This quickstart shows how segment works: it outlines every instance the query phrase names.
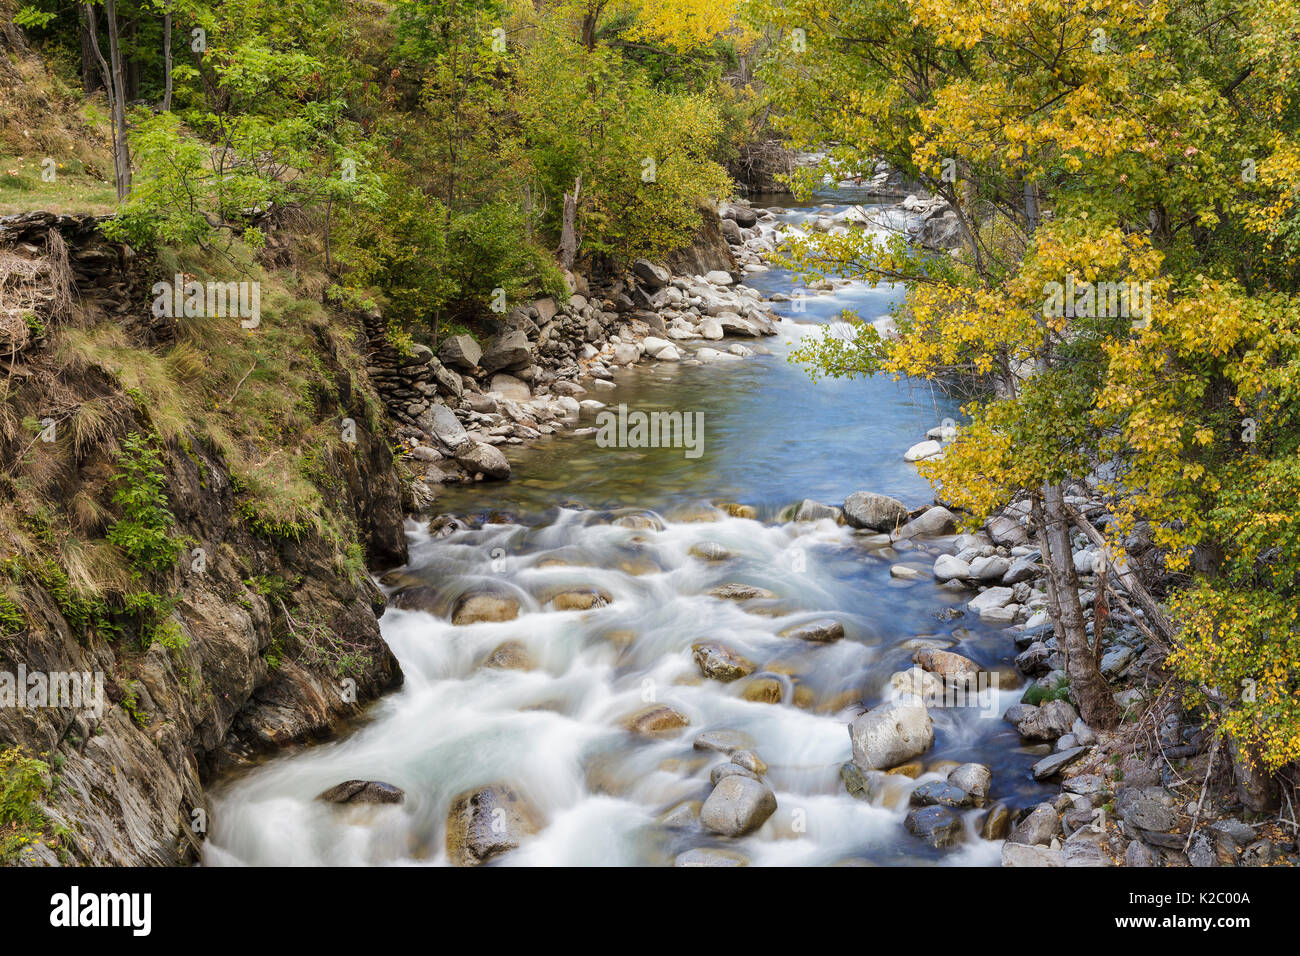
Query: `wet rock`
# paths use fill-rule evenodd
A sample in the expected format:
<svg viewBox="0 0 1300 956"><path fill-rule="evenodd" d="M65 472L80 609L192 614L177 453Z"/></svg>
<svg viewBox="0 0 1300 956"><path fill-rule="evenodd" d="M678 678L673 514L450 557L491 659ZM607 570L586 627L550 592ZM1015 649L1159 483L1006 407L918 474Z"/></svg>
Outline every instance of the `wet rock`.
<svg viewBox="0 0 1300 956"><path fill-rule="evenodd" d="M549 602L550 606L559 611L580 610L588 610L606 606L612 602L612 595L600 588L576 588L563 591L555 595Z"/></svg>
<svg viewBox="0 0 1300 956"><path fill-rule="evenodd" d="M731 559L734 555L729 549L717 542L707 541L695 544L690 548L688 553L692 556L704 561L717 562Z"/></svg>
<svg viewBox="0 0 1300 956"><path fill-rule="evenodd" d="M503 622L517 618L520 610L519 601L512 595L493 592L469 592L457 599L452 612L452 624L462 626L480 622Z"/></svg>
<svg viewBox="0 0 1300 956"><path fill-rule="evenodd" d="M882 532L892 532L898 526L907 520L908 510L899 500L887 496L863 491L853 493L846 498L843 507L843 513L846 521L851 527Z"/></svg>
<svg viewBox="0 0 1300 956"><path fill-rule="evenodd" d="M891 566L890 571L890 577L901 580L919 580L926 576L924 569L909 565L903 564L896 564Z"/></svg>
<svg viewBox="0 0 1300 956"><path fill-rule="evenodd" d="M890 699L897 700L912 696L931 701L941 699L944 693L944 681L918 666L905 671L896 672L891 675L889 682Z"/></svg>
<svg viewBox="0 0 1300 956"><path fill-rule="evenodd" d="M674 861L674 867L739 867L748 866L750 861L745 855L735 851L716 848L693 848L678 855Z"/></svg>
<svg viewBox="0 0 1300 956"><path fill-rule="evenodd" d="M746 749L734 753L730 756L732 762L760 776L767 773L768 768L764 761L754 751Z"/></svg>
<svg viewBox="0 0 1300 956"><path fill-rule="evenodd" d="M770 677L756 677L746 682L741 691L742 698L748 701L753 702L772 704L780 704L784 697L784 686L778 678Z"/></svg>
<svg viewBox="0 0 1300 956"><path fill-rule="evenodd" d="M966 808L974 805L974 798L960 787L941 781L932 781L916 786L910 797L910 803L914 806L930 806L934 805L952 808Z"/></svg>
<svg viewBox="0 0 1300 956"><path fill-rule="evenodd" d="M963 764L951 771L948 775L947 779L949 783L964 790L970 795L973 805L977 807L983 806L987 798L992 781L992 770L984 765L972 762Z"/></svg>
<svg viewBox="0 0 1300 956"><path fill-rule="evenodd" d="M759 828L777 809L776 797L770 788L758 781L744 776L730 775L721 779L704 803L700 817L701 825L710 831L732 837L745 835Z"/></svg>
<svg viewBox="0 0 1300 956"><path fill-rule="evenodd" d="M479 865L520 845L524 838L537 832L539 818L534 809L506 784L494 784L483 788L462 793L453 799L446 822L446 849L449 860L456 866L470 866Z"/></svg>
<svg viewBox="0 0 1300 956"><path fill-rule="evenodd" d="M1042 803L1037 806L1014 827L1007 839L1008 843L1014 843L1030 845L1046 845L1062 833L1061 819L1051 803Z"/></svg>
<svg viewBox="0 0 1300 956"><path fill-rule="evenodd" d="M863 770L885 770L915 758L930 748L934 742L933 722L924 704L914 700L883 704L856 718L849 726L854 763Z"/></svg>
<svg viewBox="0 0 1300 956"><path fill-rule="evenodd" d="M781 632L779 636L817 643L831 643L844 637L845 631L843 624L836 620L827 618L789 627Z"/></svg>
<svg viewBox="0 0 1300 956"><path fill-rule="evenodd" d="M393 595L392 600L392 606L404 610L422 611L437 616L445 612L445 604L434 587L426 585L417 585L404 588Z"/></svg>
<svg viewBox="0 0 1300 956"><path fill-rule="evenodd" d="M955 844L961 840L963 833L961 819L948 808L941 806L925 806L910 810L905 818L904 825L908 832L935 848L941 848Z"/></svg>
<svg viewBox="0 0 1300 956"><path fill-rule="evenodd" d="M974 680L980 669L976 663L961 655L948 651L932 649L924 649L914 653L913 660L925 670L938 675L951 684L962 686Z"/></svg>
<svg viewBox="0 0 1300 956"><path fill-rule="evenodd" d="M805 499L796 506L793 518L794 522L813 522L825 519L837 521L840 513L838 509L810 499Z"/></svg>
<svg viewBox="0 0 1300 956"><path fill-rule="evenodd" d="M712 596L720 599L742 601L754 599L773 599L778 596L770 591L754 586L732 582L711 589L708 593Z"/></svg>
<svg viewBox="0 0 1300 956"><path fill-rule="evenodd" d="M394 785L378 781L348 780L319 794L317 799L328 803L353 805L370 804L398 804L404 801L404 791Z"/></svg>
<svg viewBox="0 0 1300 956"><path fill-rule="evenodd" d="M490 479L503 480L510 477L511 469L509 462L503 453L493 446L483 442L475 442L470 440L453 450L456 462L472 474L479 473Z"/></svg>
<svg viewBox="0 0 1300 956"><path fill-rule="evenodd" d="M738 750L751 748L755 743L752 737L744 732L732 730L716 730L703 732L696 737L693 743L694 749L698 750L719 752L730 755Z"/></svg>
<svg viewBox="0 0 1300 956"><path fill-rule="evenodd" d="M484 661L482 666L487 668L517 670L531 670L535 665L526 648L520 641L507 641L497 646Z"/></svg>
<svg viewBox="0 0 1300 956"><path fill-rule="evenodd" d="M710 783L715 786L724 776L735 775L744 776L755 780L759 779L758 775L753 772L733 763L724 763L716 766L711 770L710 777Z"/></svg>
<svg viewBox="0 0 1300 956"><path fill-rule="evenodd" d="M674 806L660 816L658 822L665 827L676 829L693 827L697 823L702 801L684 801Z"/></svg>
<svg viewBox="0 0 1300 956"><path fill-rule="evenodd" d="M725 682L733 681L749 675L754 671L755 665L741 654L722 644L710 642L693 644L692 655L703 676Z"/></svg>
<svg viewBox="0 0 1300 956"><path fill-rule="evenodd" d="M1000 802L993 805L984 816L980 825L980 835L982 839L991 840L1003 840L1009 835L1011 827L1011 815L1007 806Z"/></svg>
<svg viewBox="0 0 1300 956"><path fill-rule="evenodd" d="M624 719L624 725L628 730L643 736L657 736L670 735L689 725L689 719L671 707L664 705L652 705Z"/></svg>

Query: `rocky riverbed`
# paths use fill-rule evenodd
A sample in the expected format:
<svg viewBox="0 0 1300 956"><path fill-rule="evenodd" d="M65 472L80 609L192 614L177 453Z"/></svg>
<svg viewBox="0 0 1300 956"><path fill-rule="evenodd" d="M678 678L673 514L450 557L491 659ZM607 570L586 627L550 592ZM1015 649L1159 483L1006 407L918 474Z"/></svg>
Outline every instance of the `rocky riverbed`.
<svg viewBox="0 0 1300 956"><path fill-rule="evenodd" d="M824 407L788 409L793 391L764 403L762 388L791 342L818 329L789 305L798 295L823 317L860 292L850 282L796 289L767 259L784 233L891 225L916 236L943 212L917 199L892 208L839 204L795 211L724 206L719 227L735 269L676 278L648 261L598 291L577 283L567 304L545 299L504 317L500 331L482 346L456 335L400 369L393 381L426 382L406 408L408 461L419 463L432 518L411 528L412 562L381 581L391 600L383 630L408 679L353 736L236 778L218 792L206 863L608 863L698 866L903 862L1070 866L1268 863L1292 852L1275 828L1221 814L1196 796L1210 760L1206 738L1159 689L1164 650L1148 638L1141 613L1107 605L1101 664L1126 715L1119 732L1101 733L1083 724L1070 701L1026 506L1014 505L976 529L929 495L911 463L942 454L954 426L938 403L922 414L911 401L873 390L871 436L892 446L892 462L811 427ZM702 405L723 443L704 469L632 449L593 448L591 415L624 398L654 407ZM719 380L749 397L741 421L768 416L785 452L771 455L720 402ZM1082 532L1074 543L1085 614L1095 621L1100 552ZM1097 529L1111 520L1098 480L1074 487L1068 503ZM922 425L911 438L884 414L891 401ZM1139 562L1151 541L1140 524L1124 546ZM809 497L789 500L793 459ZM515 478L487 496L470 479ZM1150 728L1156 749L1135 744L1134 726ZM786 414L810 435L782 429Z"/></svg>

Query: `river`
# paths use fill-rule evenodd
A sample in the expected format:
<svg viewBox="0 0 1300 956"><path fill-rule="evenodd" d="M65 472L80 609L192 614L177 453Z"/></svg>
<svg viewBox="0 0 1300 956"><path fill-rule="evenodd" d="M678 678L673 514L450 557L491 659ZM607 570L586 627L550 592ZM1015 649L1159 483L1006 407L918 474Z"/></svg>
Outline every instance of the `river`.
<svg viewBox="0 0 1300 956"><path fill-rule="evenodd" d="M934 850L903 830L909 778L871 803L848 795L838 769L851 756L847 721L882 699L891 673L909 668L919 641L954 647L1002 678L997 709L932 708L937 739L923 763L980 761L994 770L990 799L1022 807L1049 791L1028 779L1027 768L1038 758L999 715L1019 698L1011 639L961 610L967 597L937 587L928 573L911 582L890 577L891 563L929 568L940 549L929 541L882 551L862 534L831 522L783 522L781 513L805 497L836 505L859 489L889 494L915 508L932 500L931 490L902 453L945 417L957 417L956 404L925 382L811 380L786 358L803 335L817 334L846 307L870 320L885 315L902 290L858 284L808 299L802 313L782 302L780 335L761 341L768 353L699 367L657 362L615 373L618 387L585 396L631 410L700 413L703 453L689 458L682 448L601 448L592 436L554 436L530 446L504 446L516 476L505 484L443 489L435 512L471 517L470 528L439 536L412 520L410 566L384 578L389 587L431 584L448 597L485 584L515 593L523 610L516 620L460 626L420 610L389 609L380 624L406 675L405 686L369 707L365 722L341 739L271 760L214 786L205 865L445 865L444 819L456 793L505 781L538 810L542 827L496 865L665 865L694 847L728 847L758 865L997 865L1000 845L977 837L979 811L966 811L966 839L955 848ZM674 807L708 796L710 768L726 757L691 747L696 734L712 730L741 731L764 762L779 808L759 831L734 841L659 820ZM729 684L702 678L691 657L693 643L720 639L759 665L757 676ZM331 786L350 778L387 781L406 791L400 805L339 807L313 799ZM688 717L691 726L667 739L644 739L625 730L620 721L650 701L667 704ZM844 622L847 638L822 647L778 636L785 627L826 616ZM555 611L538 598L564 587L598 588L612 600L587 611ZM777 595L746 607L706 593L727 581L756 585ZM517 642L531 669L483 667L483 659L506 641ZM768 294L793 291L792 276L775 269L748 277L745 284ZM706 563L688 553L699 543L721 544L734 558ZM781 702L744 699L745 690L760 676ZM754 507L757 518L735 518L713 506L727 501ZM791 207L780 216L795 224L814 214L814 207ZM819 197L838 203L832 213L857 196Z"/></svg>

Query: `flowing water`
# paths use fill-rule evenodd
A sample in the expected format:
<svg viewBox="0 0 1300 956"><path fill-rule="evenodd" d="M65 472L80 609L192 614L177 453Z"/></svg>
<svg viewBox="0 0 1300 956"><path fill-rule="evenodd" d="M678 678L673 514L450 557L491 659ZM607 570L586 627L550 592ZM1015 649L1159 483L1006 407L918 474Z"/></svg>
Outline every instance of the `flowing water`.
<svg viewBox="0 0 1300 956"><path fill-rule="evenodd" d="M937 741L923 761L984 762L995 771L991 797L1018 807L1045 791L1026 776L1035 756L997 715L1017 699L1010 638L959 612L967 598L938 588L927 573L912 582L890 577L891 563L911 563L928 572L943 540L881 551L866 535L827 521L797 524L781 520L782 510L805 497L836 504L858 489L890 494L914 508L931 500L931 490L901 454L956 407L926 383L873 380L811 382L786 356L803 335L818 334L846 307L870 320L885 315L901 290L855 285L806 301L763 345L770 351L735 362L690 367L667 363L616 372L617 388L586 396L631 410L701 413L703 454L689 458L681 448L600 448L591 436L558 435L532 447L504 446L516 472L509 484L445 488L435 510L469 518L468 527L441 536L412 521L410 564L386 582L433 585L444 602L484 585L513 592L522 609L516 620L454 627L445 615L390 608L380 625L407 678L401 690L371 705L365 723L343 739L270 761L216 787L205 864L445 864L444 825L454 795L487 784L506 782L537 808L545 826L497 865L667 865L683 850L716 845L741 851L755 864L997 864L999 846L976 837L977 811L966 812L967 838L958 848L935 851L904 831L908 778L873 804L848 795L838 769L852 754L846 723L883 699L891 673L909 668L918 638L941 641L1002 676L996 709L932 708ZM726 729L746 734L765 763L779 809L758 832L734 841L658 822L670 807L708 796L710 768L728 758L692 748L699 732ZM701 639L721 641L746 656L780 688L779 704L744 699L748 679L728 684L700 678L690 647ZM400 806L337 807L313 798L347 778L384 780L406 791ZM622 720L650 702L665 703L689 718L690 727L667 739L646 739L623 729ZM823 646L778 636L783 628L826 616L844 622L846 639ZM612 600L590 611L557 611L543 603L551 592L569 587L602 589ZM482 667L483 659L507 640L524 645L532 670ZM727 581L757 585L778 596L741 605L707 594ZM792 291L791 275L774 270L749 277L747 284L767 294ZM704 562L688 552L700 543L721 543L734 558ZM739 502L756 508L757 519L730 517L715 502ZM815 214L807 207L788 209L781 218L795 225Z"/></svg>

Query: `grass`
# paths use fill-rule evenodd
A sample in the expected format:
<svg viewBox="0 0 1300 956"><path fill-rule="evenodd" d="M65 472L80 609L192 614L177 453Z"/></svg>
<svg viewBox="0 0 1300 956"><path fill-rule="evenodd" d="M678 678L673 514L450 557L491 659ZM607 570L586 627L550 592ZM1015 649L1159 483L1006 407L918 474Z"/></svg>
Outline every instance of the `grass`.
<svg viewBox="0 0 1300 956"><path fill-rule="evenodd" d="M71 160L67 165L55 163L53 182L45 181L42 177L46 157L31 155L23 156L0 156L0 216L42 210L65 214L81 213L112 214L117 204L114 183L99 178L81 160Z"/></svg>

